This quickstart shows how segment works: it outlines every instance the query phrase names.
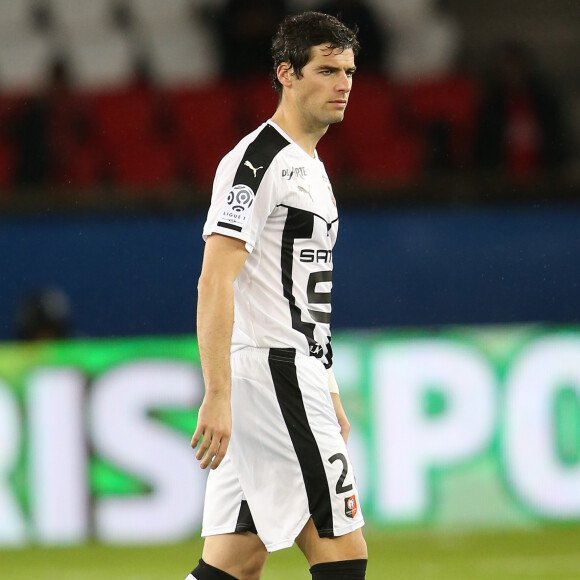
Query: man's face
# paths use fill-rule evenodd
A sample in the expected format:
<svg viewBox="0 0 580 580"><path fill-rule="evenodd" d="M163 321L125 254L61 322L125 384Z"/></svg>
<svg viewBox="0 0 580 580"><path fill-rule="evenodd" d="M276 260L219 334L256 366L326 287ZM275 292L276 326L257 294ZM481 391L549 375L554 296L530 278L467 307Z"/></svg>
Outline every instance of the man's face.
<svg viewBox="0 0 580 580"><path fill-rule="evenodd" d="M302 68L302 77L294 79L294 95L297 106L304 119L310 124L317 127L323 127L342 121L352 85L352 77L355 70L353 49L342 50L338 49L332 50L326 45L318 45L311 48L311 60Z"/></svg>

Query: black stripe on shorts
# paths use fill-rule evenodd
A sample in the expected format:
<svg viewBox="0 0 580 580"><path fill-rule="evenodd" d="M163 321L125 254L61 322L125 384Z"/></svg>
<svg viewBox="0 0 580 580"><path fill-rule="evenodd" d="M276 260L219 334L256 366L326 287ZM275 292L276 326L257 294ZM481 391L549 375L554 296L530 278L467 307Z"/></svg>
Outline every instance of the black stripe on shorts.
<svg viewBox="0 0 580 580"><path fill-rule="evenodd" d="M240 509L236 525L235 532L238 533L248 531L257 534L257 530L254 521L248 504L246 500L242 500L240 505Z"/></svg>
<svg viewBox="0 0 580 580"><path fill-rule="evenodd" d="M278 402L302 471L311 515L320 537L334 537L331 499L322 457L308 421L303 399L298 382L295 361L296 349L278 349L272 348L269 352L269 365Z"/></svg>

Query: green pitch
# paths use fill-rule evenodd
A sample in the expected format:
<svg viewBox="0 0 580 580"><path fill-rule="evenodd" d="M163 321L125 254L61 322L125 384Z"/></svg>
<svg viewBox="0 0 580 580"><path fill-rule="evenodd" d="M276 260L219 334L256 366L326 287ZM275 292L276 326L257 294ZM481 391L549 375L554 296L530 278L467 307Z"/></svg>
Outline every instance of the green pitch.
<svg viewBox="0 0 580 580"><path fill-rule="evenodd" d="M515 531L498 533L458 534L427 532L366 532L370 555L367 580L516 580L527 579L550 580L580 580L580 528L572 528L542 528L535 531ZM9 580L183 580L195 563L201 548L201 541L193 540L187 543L158 547L108 547L93 544L83 547L54 549L34 548L0 551L0 579ZM307 564L300 552L295 548L273 554L268 561L263 580L309 580Z"/></svg>

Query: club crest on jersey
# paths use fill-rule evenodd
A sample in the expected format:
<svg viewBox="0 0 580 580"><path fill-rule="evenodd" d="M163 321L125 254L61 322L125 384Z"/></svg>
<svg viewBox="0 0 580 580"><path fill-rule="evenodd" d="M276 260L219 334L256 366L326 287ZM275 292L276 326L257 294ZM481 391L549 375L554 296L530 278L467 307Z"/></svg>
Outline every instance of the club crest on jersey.
<svg viewBox="0 0 580 580"><path fill-rule="evenodd" d="M227 197L221 211L219 222L235 226L235 230L243 227L251 214L255 194L251 188L244 184L240 184L234 186L228 193Z"/></svg>
<svg viewBox="0 0 580 580"><path fill-rule="evenodd" d="M354 518L356 516L358 509L355 495L353 495L344 499L345 503L345 515L350 518Z"/></svg>

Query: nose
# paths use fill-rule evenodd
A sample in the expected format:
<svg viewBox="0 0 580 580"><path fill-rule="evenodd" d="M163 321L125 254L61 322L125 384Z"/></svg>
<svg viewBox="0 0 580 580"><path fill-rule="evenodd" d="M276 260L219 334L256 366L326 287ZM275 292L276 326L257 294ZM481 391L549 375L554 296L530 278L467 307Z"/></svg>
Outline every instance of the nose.
<svg viewBox="0 0 580 580"><path fill-rule="evenodd" d="M341 92L349 92L351 87L351 81L349 76L347 76L346 72L343 71L339 76L337 82L337 90Z"/></svg>

